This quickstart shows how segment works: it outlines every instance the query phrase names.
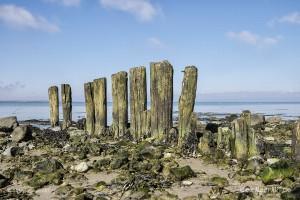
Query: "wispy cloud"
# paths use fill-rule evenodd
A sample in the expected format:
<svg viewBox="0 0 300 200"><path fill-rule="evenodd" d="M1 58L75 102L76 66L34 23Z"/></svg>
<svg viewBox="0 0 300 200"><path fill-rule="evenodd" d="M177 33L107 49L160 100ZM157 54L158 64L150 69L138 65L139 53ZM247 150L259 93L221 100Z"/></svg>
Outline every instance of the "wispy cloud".
<svg viewBox="0 0 300 200"><path fill-rule="evenodd" d="M267 36L268 37L261 36L259 35L246 30L242 30L244 31L237 32L233 32L231 31L226 33L227 37L231 39L251 45L259 47L275 45L278 43L281 38L280 36L273 37Z"/></svg>
<svg viewBox="0 0 300 200"><path fill-rule="evenodd" d="M2 82L0 82L0 91L2 92L6 91L4 92L15 90L17 89L21 89L25 87L25 84L22 83L18 81L16 82L6 84Z"/></svg>
<svg viewBox="0 0 300 200"><path fill-rule="evenodd" d="M43 1L54 3L58 3L65 6L71 7L75 6L79 6L81 2L81 0L45 0Z"/></svg>
<svg viewBox="0 0 300 200"><path fill-rule="evenodd" d="M7 25L8 25L15 28L28 28L42 31L51 32L57 32L60 30L58 26L47 21L44 17L36 15L34 15L29 11L22 7L19 7L11 4L7 5L0 5L0 21L1 21Z"/></svg>
<svg viewBox="0 0 300 200"><path fill-rule="evenodd" d="M278 21L278 22L283 23L297 24L300 25L300 13L298 12L293 12L281 17Z"/></svg>
<svg viewBox="0 0 300 200"><path fill-rule="evenodd" d="M158 9L148 0L99 0L101 5L106 8L108 8L118 10L125 12L127 12L135 16L139 21L143 21L143 22L147 21L151 21L158 13Z"/></svg>
<svg viewBox="0 0 300 200"><path fill-rule="evenodd" d="M155 37L151 37L147 39L147 43L148 43L150 47L162 49L163 48L167 46L159 39Z"/></svg>

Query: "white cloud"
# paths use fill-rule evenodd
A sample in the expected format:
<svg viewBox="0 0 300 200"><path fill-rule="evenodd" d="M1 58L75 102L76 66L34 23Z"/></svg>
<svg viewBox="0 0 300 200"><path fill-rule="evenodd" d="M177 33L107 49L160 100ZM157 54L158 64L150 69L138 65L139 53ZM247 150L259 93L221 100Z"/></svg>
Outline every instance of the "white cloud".
<svg viewBox="0 0 300 200"><path fill-rule="evenodd" d="M71 7L74 6L79 6L81 2L81 0L45 0L45 1L53 3L57 3L62 4L62 5Z"/></svg>
<svg viewBox="0 0 300 200"><path fill-rule="evenodd" d="M139 20L142 21L151 21L155 16L158 12L157 8L153 7L155 6L149 2L151 1L145 0L99 0L102 6L106 8L109 8L118 10L132 14Z"/></svg>
<svg viewBox="0 0 300 200"><path fill-rule="evenodd" d="M277 44L281 38L280 36L272 37L264 37L246 30L239 32L229 32L226 34L230 39L238 41L251 45L260 47L264 46L268 46Z"/></svg>
<svg viewBox="0 0 300 200"><path fill-rule="evenodd" d="M300 13L298 12L293 12L281 17L282 18L279 18L278 22L283 23L298 24L300 25Z"/></svg>
<svg viewBox="0 0 300 200"><path fill-rule="evenodd" d="M24 8L13 5L0 5L0 21L10 26L17 28L28 28L49 32L58 32L60 28L56 25L49 22L44 18L40 16L36 16Z"/></svg>
<svg viewBox="0 0 300 200"><path fill-rule="evenodd" d="M160 48L160 49L165 47L165 44L159 39L155 37L151 37L147 39L147 42L151 47L156 48Z"/></svg>

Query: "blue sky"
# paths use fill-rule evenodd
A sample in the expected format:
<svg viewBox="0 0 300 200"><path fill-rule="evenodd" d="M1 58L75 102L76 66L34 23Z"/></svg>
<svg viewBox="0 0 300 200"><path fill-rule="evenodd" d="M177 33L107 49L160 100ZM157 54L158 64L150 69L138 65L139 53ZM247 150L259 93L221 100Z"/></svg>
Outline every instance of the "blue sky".
<svg viewBox="0 0 300 200"><path fill-rule="evenodd" d="M111 74L123 70L128 71L130 67L144 65L149 70L149 62L168 59L174 67L174 87L175 101L180 93L182 77L181 71L188 65L196 65L199 70L198 93L197 99L218 99L243 96L249 98L246 94L262 98L294 99L299 97L300 85L300 1L290 0L251 0L246 1L234 0L221 1L215 0L103 0L0 0L0 100L47 100L47 90L50 85L58 85L62 83L71 83L75 100L83 100L83 84L96 78L107 77L109 87Z"/></svg>

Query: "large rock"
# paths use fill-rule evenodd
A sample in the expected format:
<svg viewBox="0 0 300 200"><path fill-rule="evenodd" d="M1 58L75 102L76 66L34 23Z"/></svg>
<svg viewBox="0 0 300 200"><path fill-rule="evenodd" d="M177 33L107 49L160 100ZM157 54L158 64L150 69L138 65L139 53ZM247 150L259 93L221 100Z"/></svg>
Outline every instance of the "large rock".
<svg viewBox="0 0 300 200"><path fill-rule="evenodd" d="M16 142L20 142L28 139L31 137L31 131L30 127L29 127L25 125L23 126L18 126L18 127L14 129L13 133L11 134L12 140L12 141Z"/></svg>
<svg viewBox="0 0 300 200"><path fill-rule="evenodd" d="M195 172L190 168L191 167L187 165L187 166L182 167L178 167L172 168L170 169L170 173L171 179L175 180L176 181L182 181L186 179L191 178L196 176Z"/></svg>
<svg viewBox="0 0 300 200"><path fill-rule="evenodd" d="M18 126L17 117L15 116L10 117L0 118L0 131L6 132L10 132L15 128Z"/></svg>
<svg viewBox="0 0 300 200"><path fill-rule="evenodd" d="M57 171L58 170L63 169L63 165L58 161L54 159L45 159L42 161L40 161L35 164L34 170L35 172L44 173L52 173Z"/></svg>
<svg viewBox="0 0 300 200"><path fill-rule="evenodd" d="M267 184L278 183L276 182L281 182L283 179L292 177L295 171L295 167L291 166L289 162L285 160L281 160L263 169L261 173L260 174L261 180L262 178L263 183Z"/></svg>
<svg viewBox="0 0 300 200"><path fill-rule="evenodd" d="M251 117L251 126L253 126L265 123L265 117L264 115L256 114L252 114Z"/></svg>
<svg viewBox="0 0 300 200"><path fill-rule="evenodd" d="M1 154L8 157L13 157L20 154L21 152L21 151L20 147L12 146L13 147L9 147Z"/></svg>
<svg viewBox="0 0 300 200"><path fill-rule="evenodd" d="M9 183L9 179L8 179L2 175L0 173L0 188L2 188L8 185Z"/></svg>

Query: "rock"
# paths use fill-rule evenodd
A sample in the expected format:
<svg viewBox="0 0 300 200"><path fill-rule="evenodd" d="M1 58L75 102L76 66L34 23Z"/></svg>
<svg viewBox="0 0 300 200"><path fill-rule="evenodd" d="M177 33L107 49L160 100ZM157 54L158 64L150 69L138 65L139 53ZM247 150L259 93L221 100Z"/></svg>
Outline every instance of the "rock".
<svg viewBox="0 0 300 200"><path fill-rule="evenodd" d="M8 136L8 133L4 132L0 132L0 138L4 138L4 137Z"/></svg>
<svg viewBox="0 0 300 200"><path fill-rule="evenodd" d="M269 137L264 137L264 140L268 142L272 142L275 141L275 138L271 136L267 136Z"/></svg>
<svg viewBox="0 0 300 200"><path fill-rule="evenodd" d="M52 132L53 131L57 132L55 131L61 131L61 127L60 126L57 126L49 128Z"/></svg>
<svg viewBox="0 0 300 200"><path fill-rule="evenodd" d="M266 120L266 122L271 123L280 123L282 120L282 118L278 116L271 116L273 117L268 117Z"/></svg>
<svg viewBox="0 0 300 200"><path fill-rule="evenodd" d="M82 173L88 171L89 167L86 162L82 162L78 164L79 165L73 166L71 168L71 170L74 170L80 173Z"/></svg>
<svg viewBox="0 0 300 200"><path fill-rule="evenodd" d="M143 158L144 159L158 159L162 158L163 154L162 155L162 150L160 148L156 147L155 147L149 143L147 142L146 144L142 145L137 148L137 151L139 151L139 156Z"/></svg>
<svg viewBox="0 0 300 200"><path fill-rule="evenodd" d="M33 187L35 189L41 188L46 185L51 184L60 185L62 182L63 177L63 173L60 171L56 171L58 172L48 173L38 173L34 174L34 175L31 180L27 182L29 186Z"/></svg>
<svg viewBox="0 0 300 200"><path fill-rule="evenodd" d="M181 185L182 184L184 186L190 186L194 183L191 181L182 181Z"/></svg>
<svg viewBox="0 0 300 200"><path fill-rule="evenodd" d="M4 176L0 174L0 188L4 188L5 187L9 184L9 180Z"/></svg>
<svg viewBox="0 0 300 200"><path fill-rule="evenodd" d="M118 169L124 165L128 163L129 160L128 159L129 155L127 151L122 151L118 153L116 157L116 158L111 161L110 166L113 169Z"/></svg>
<svg viewBox="0 0 300 200"><path fill-rule="evenodd" d="M186 179L191 178L196 176L195 172L190 168L190 166L186 165L188 166L181 167L171 168L170 171L170 175L171 179L175 180L176 181L182 181Z"/></svg>
<svg viewBox="0 0 300 200"><path fill-rule="evenodd" d="M6 132L10 132L15 128L18 126L17 117L15 116L10 117L0 118L0 131Z"/></svg>
<svg viewBox="0 0 300 200"><path fill-rule="evenodd" d="M21 141L29 139L31 136L31 131L30 127L26 126L27 125L23 125L21 126L17 126L19 127L15 128L11 135L12 139L12 141L17 142L21 142Z"/></svg>
<svg viewBox="0 0 300 200"><path fill-rule="evenodd" d="M270 158L268 159L267 160L267 164L270 165L271 165L281 160L277 158Z"/></svg>
<svg viewBox="0 0 300 200"><path fill-rule="evenodd" d="M45 159L42 161L40 161L35 164L34 170L35 172L44 173L52 173L57 171L58 170L63 169L63 165L58 161L55 159Z"/></svg>
<svg viewBox="0 0 300 200"><path fill-rule="evenodd" d="M275 128L271 127L265 127L264 131L267 132L269 132L273 130ZM272 138L271 136L270 138Z"/></svg>
<svg viewBox="0 0 300 200"><path fill-rule="evenodd" d="M300 199L300 185L296 185L290 192L286 192L281 194L281 199L286 200L296 200Z"/></svg>
<svg viewBox="0 0 300 200"><path fill-rule="evenodd" d="M253 126L265 123L265 117L264 115L256 114L252 114L251 117L251 126Z"/></svg>
<svg viewBox="0 0 300 200"><path fill-rule="evenodd" d="M211 178L210 181L214 186L217 186L221 188L227 187L229 184L228 180L226 178L218 176L215 176Z"/></svg>
<svg viewBox="0 0 300 200"><path fill-rule="evenodd" d="M9 147L1 154L8 157L13 157L21 153L21 149L19 147L13 146L11 147Z"/></svg>
<svg viewBox="0 0 300 200"><path fill-rule="evenodd" d="M76 128L70 127L67 131L70 136L71 137L82 136L87 135L87 132L85 130L81 130Z"/></svg>
<svg viewBox="0 0 300 200"><path fill-rule="evenodd" d="M264 184L271 184L283 180L283 179L292 177L294 173L295 169L291 166L289 162L285 160L281 160L277 162L276 162L273 164L263 169L263 170L260 174L260 176Z"/></svg>

